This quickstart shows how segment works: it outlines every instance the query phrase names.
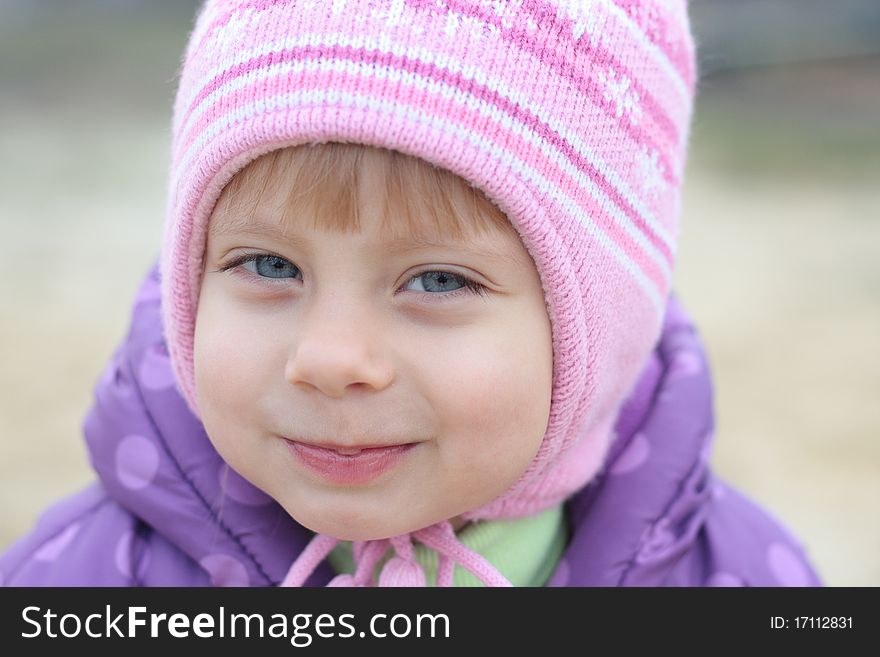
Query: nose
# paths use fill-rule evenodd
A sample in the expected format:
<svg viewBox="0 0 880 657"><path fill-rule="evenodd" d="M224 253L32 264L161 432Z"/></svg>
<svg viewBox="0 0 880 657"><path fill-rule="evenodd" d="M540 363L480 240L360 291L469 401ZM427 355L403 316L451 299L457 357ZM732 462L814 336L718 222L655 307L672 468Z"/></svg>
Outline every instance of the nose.
<svg viewBox="0 0 880 657"><path fill-rule="evenodd" d="M349 313L326 313L321 316L313 313L302 318L296 330L296 340L291 356L286 363L285 376L289 384L314 388L333 398L342 398L349 389L364 388L378 392L389 386L394 378L394 370L386 356L381 353L381 339L372 323Z"/></svg>

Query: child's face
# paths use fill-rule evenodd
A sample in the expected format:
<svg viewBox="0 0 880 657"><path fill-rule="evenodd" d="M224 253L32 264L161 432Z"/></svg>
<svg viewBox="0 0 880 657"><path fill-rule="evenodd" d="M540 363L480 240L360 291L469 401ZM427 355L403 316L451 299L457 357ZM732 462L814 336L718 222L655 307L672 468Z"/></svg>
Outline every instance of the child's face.
<svg viewBox="0 0 880 657"><path fill-rule="evenodd" d="M278 199L265 194L251 219L230 215L219 202L211 218L197 317L194 354L198 403L205 428L217 450L232 467L279 502L299 522L314 531L349 540L377 539L412 531L475 509L506 491L524 471L539 448L547 426L552 382L551 330L537 270L515 233L494 228L463 240L440 236L441 244L419 246L407 232L390 235L380 230L382 180L371 180L368 172L361 180L360 232L317 231L310 220L279 220ZM330 449L296 448L295 442L348 447L408 444L408 448L365 450L353 457ZM469 290L457 276L464 276L486 288L482 295ZM245 255L260 257L229 267Z"/></svg>

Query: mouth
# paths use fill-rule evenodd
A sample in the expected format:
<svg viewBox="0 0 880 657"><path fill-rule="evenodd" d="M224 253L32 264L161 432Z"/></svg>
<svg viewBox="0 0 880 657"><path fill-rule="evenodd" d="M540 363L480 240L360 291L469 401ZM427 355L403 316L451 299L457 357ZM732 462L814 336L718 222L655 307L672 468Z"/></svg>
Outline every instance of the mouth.
<svg viewBox="0 0 880 657"><path fill-rule="evenodd" d="M380 444L374 443L353 446L329 443L312 443L284 438L287 448L297 462L330 483L342 485L358 485L365 484L392 470L406 458L419 443Z"/></svg>

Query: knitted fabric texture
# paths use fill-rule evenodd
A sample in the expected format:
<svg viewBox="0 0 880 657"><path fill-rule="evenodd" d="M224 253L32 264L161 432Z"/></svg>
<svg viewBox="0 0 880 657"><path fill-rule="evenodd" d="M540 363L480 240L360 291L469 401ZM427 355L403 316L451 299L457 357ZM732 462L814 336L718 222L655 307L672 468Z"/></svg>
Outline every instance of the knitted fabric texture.
<svg viewBox="0 0 880 657"><path fill-rule="evenodd" d="M616 415L659 336L675 260L681 187L696 78L694 50L685 0L513 0L506 2L483 0L208 0L200 11L188 44L174 107L172 153L165 235L161 259L164 330L178 385L192 411L199 416L194 384L193 339L208 220L223 187L245 164L273 149L307 143L354 142L401 151L451 171L481 189L509 218L532 257L542 281L553 337L553 386L548 427L539 451L520 479L493 501L464 515L469 519L522 517L557 505L595 476L606 455ZM411 537L445 547L455 538L446 522L391 542L405 560ZM302 562L322 559L335 543L319 537ZM485 581L498 583L475 557L458 555L486 576ZM305 581L302 567L287 580ZM418 583L418 574L408 573L402 579Z"/></svg>

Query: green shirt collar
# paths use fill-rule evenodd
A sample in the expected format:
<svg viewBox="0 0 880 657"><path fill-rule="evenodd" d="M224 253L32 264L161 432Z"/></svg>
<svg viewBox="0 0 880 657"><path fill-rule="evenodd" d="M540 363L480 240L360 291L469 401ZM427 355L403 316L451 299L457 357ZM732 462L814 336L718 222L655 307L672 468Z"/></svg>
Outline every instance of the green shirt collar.
<svg viewBox="0 0 880 657"><path fill-rule="evenodd" d="M457 536L462 544L485 557L515 586L543 586L552 574L567 545L568 535L562 504L532 516L511 520L478 521L467 525L457 532ZM337 545L328 557L328 561L337 573L354 573L354 564L351 541L343 541ZM428 585L435 586L438 563L438 555L434 550L419 543L414 543L415 558L425 571ZM467 570L456 564L453 577L453 585L457 587L482 586L481 582ZM379 563L376 572L377 577L386 560L393 555L391 550Z"/></svg>

